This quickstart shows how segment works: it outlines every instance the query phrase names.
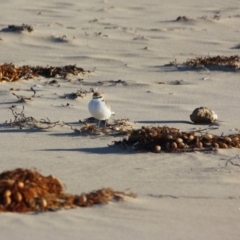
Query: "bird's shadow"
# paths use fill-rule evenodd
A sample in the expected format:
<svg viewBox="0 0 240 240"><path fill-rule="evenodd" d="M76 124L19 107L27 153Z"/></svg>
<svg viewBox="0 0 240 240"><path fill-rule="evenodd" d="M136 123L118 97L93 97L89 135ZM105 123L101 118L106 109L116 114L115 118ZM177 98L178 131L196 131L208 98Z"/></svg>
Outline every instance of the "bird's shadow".
<svg viewBox="0 0 240 240"><path fill-rule="evenodd" d="M12 105L16 104L20 104L23 103L17 100L14 101L10 101L2 102L0 103L1 105L8 104L12 104Z"/></svg>
<svg viewBox="0 0 240 240"><path fill-rule="evenodd" d="M193 125L195 124L190 121L180 120L170 120L154 121L146 120L144 121L136 121L136 123L147 124L172 124L181 123Z"/></svg>
<svg viewBox="0 0 240 240"><path fill-rule="evenodd" d="M73 131L72 132L58 133L60 132L56 133L51 133L47 134L50 136L57 137L77 137L82 136L80 137L84 136L81 134L81 135Z"/></svg>
<svg viewBox="0 0 240 240"><path fill-rule="evenodd" d="M218 121L216 121L212 123L194 123L190 121L182 120L164 120L162 121L136 121L136 123L147 124L177 124L179 123L184 124L188 124L192 126L201 126L218 127L220 126L220 122Z"/></svg>
<svg viewBox="0 0 240 240"><path fill-rule="evenodd" d="M103 155L112 154L130 154L134 152L130 150L124 150L119 147L115 146L109 146L107 147L102 147L84 148L57 148L43 149L39 151L45 151L67 152L83 152L89 154L105 154Z"/></svg>
<svg viewBox="0 0 240 240"><path fill-rule="evenodd" d="M20 133L24 132L27 133L34 133L39 132L37 133L43 132L47 132L43 129L31 128L25 128L15 127L11 127L7 126L6 128L6 125L0 124L0 133Z"/></svg>

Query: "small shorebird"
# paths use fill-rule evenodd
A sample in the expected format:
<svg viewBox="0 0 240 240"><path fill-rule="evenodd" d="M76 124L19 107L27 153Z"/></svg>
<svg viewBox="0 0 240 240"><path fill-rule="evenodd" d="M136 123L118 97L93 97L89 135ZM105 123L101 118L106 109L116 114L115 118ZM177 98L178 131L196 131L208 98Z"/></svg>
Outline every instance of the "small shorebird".
<svg viewBox="0 0 240 240"><path fill-rule="evenodd" d="M99 120L98 127L99 125L101 120L107 120L115 113L111 111L111 107L110 106L104 99L104 95L98 92L94 92L93 95L92 100L89 102L88 107L89 111L93 117ZM106 127L106 123L105 121L105 125Z"/></svg>

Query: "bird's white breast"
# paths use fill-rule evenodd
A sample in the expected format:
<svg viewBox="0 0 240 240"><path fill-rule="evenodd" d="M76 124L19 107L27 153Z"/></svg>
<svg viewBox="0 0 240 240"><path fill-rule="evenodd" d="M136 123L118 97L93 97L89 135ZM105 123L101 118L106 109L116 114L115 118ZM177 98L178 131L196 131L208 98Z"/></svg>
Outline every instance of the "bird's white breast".
<svg viewBox="0 0 240 240"><path fill-rule="evenodd" d="M88 106L89 111L91 115L95 118L99 120L106 120L110 118L112 114L111 109L107 107L105 101L98 99L93 99L95 100L91 100Z"/></svg>

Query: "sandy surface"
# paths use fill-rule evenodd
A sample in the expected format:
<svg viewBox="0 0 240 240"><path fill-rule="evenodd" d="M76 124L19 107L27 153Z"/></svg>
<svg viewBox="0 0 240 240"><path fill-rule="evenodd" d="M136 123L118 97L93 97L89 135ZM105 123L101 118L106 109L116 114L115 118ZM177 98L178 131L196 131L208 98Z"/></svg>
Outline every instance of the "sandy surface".
<svg viewBox="0 0 240 240"><path fill-rule="evenodd" d="M91 94L82 99L72 100L63 98L64 94L71 93L81 88L88 90L91 86L103 92L116 114L113 119L129 118L131 122L136 122L135 127L150 125L168 126L190 131L204 126L191 124L189 116L194 109L201 106L206 106L214 110L219 116L219 127L213 134L225 134L234 133L239 127L240 112L239 107L239 72L178 69L173 66L164 66L175 59L180 63L197 56L234 55L239 54L239 49L234 48L239 42L240 9L238 0L221 3L217 0L205 1L153 1L98 0L92 1L48 1L12 0L1 4L0 28L5 28L11 24L30 24L35 28L33 32L16 33L0 31L1 63L60 66L74 64L92 72L86 75L71 76L72 82L62 79L58 79L60 87L52 86L45 83L50 79L39 77L33 80L23 80L13 83L0 83L0 126L1 172L19 167L28 168L35 168L44 175L53 174L62 180L68 192L75 193L87 192L104 187L109 187L119 190L131 189L139 197L121 202L85 209L68 210L51 213L21 215L9 213L0 215L0 233L6 239L100 239L239 239L240 207L240 171L239 167L229 165L223 168L225 160L240 154L238 149L219 150L215 153L190 153L174 154L134 153L116 148L109 148L108 144L122 138L83 136L75 133L67 127L57 127L48 130L16 129L4 126L4 122L13 118L9 106L16 105L16 111L21 111L24 104L25 114L39 119L47 117L53 121L61 120L79 127L79 120L90 117L87 107ZM37 89L37 95L32 102L19 103L9 90L11 88L21 88L17 95L32 96L30 89L34 84L42 85ZM95 86L97 81L119 80L124 80L127 84ZM190 21L175 21L178 16L187 16ZM220 14L220 19L213 19L216 14ZM85 80L82 84L76 80L81 78ZM176 81L182 81L177 86Z"/></svg>

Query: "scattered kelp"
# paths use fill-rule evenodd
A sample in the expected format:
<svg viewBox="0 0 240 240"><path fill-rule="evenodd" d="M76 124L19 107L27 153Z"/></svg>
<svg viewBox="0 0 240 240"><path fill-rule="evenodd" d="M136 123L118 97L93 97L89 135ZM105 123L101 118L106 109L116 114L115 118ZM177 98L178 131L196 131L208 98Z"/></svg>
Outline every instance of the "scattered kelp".
<svg viewBox="0 0 240 240"><path fill-rule="evenodd" d="M68 65L61 67L45 66L47 67L35 66L25 65L19 67L11 63L10 64L4 63L6 64L0 65L0 82L3 81L11 82L20 80L21 79L30 79L41 76L44 77L48 78L55 77L62 77L66 78L68 74L77 75L81 73L82 74L90 73L90 71L87 71L82 68L78 67L75 65Z"/></svg>
<svg viewBox="0 0 240 240"><path fill-rule="evenodd" d="M96 91L92 88L91 88L87 91L88 90L83 90L82 88L78 90L74 93L66 94L65 94L64 98L71 99L75 99L79 97L82 98L86 97L88 94L93 93Z"/></svg>
<svg viewBox="0 0 240 240"><path fill-rule="evenodd" d="M71 126L72 130L80 134L87 135L114 135L112 136L121 135L129 135L132 131L133 127L129 119L116 119L111 122L112 123L106 122L105 123L105 127L99 127L97 124L91 124L97 120L92 117L87 119L86 119L83 121L79 121L84 125L79 129L75 128Z"/></svg>
<svg viewBox="0 0 240 240"><path fill-rule="evenodd" d="M221 56L217 55L219 56L209 57L211 56L203 57L196 57L191 59L187 59L186 62L181 63L176 60L178 59L175 59L169 63L164 65L163 68L164 66L165 71L171 71L174 69L173 68L181 71L196 70L204 70L208 72L212 70L225 71L239 71L240 65L240 60L239 62L240 57L238 55L226 56Z"/></svg>
<svg viewBox="0 0 240 240"><path fill-rule="evenodd" d="M136 82L134 81L128 80L124 80L118 79L120 80L112 80L102 81L98 81L96 84L100 85L99 86L103 85L110 86L115 86L119 85L126 86L136 84Z"/></svg>
<svg viewBox="0 0 240 240"><path fill-rule="evenodd" d="M33 91L33 95L30 97L23 96L21 95L16 95L18 94L12 93L12 94L17 97L19 102L25 102L32 101L36 94L36 92L31 86L30 90Z"/></svg>
<svg viewBox="0 0 240 240"><path fill-rule="evenodd" d="M141 129L133 129L128 138L121 141L114 141L113 144L125 148L131 147L135 150L139 151L162 152L160 151L171 152L182 152L203 151L216 150L219 148L227 149L230 148L240 148L240 133L232 135L224 136L223 135L219 136L207 133L211 130L217 129L213 127L197 131L187 132L182 132L178 129L166 126L160 127L143 126Z"/></svg>
<svg viewBox="0 0 240 240"><path fill-rule="evenodd" d="M11 81L16 81L22 79L31 79L38 76L37 74L33 72L29 66L27 66L17 67L17 66L10 63L11 64L6 64L0 65L0 82L2 81L13 82Z"/></svg>
<svg viewBox="0 0 240 240"><path fill-rule="evenodd" d="M33 31L33 27L31 25L23 24L21 25L9 25L7 28L3 28L2 31L9 32L22 32L24 31L31 32Z"/></svg>
<svg viewBox="0 0 240 240"><path fill-rule="evenodd" d="M234 166L240 167L240 156L238 155L235 156L228 159L222 158L221 158L219 162L219 166L222 167L226 167L230 164ZM220 161L224 161L225 163L224 165L220 164Z"/></svg>
<svg viewBox="0 0 240 240"><path fill-rule="evenodd" d="M65 35L61 35L63 36L51 36L51 40L53 40L55 42L68 42L67 36Z"/></svg>
<svg viewBox="0 0 240 240"><path fill-rule="evenodd" d="M184 22L189 21L204 20L213 20L211 19L215 20L219 20L221 17L222 16L218 13L216 14L212 17L203 16L199 18L193 19L183 15L184 16L178 16L175 21L186 21Z"/></svg>
<svg viewBox="0 0 240 240"><path fill-rule="evenodd" d="M10 119L10 120L5 122L6 126L22 129L34 129L43 130L53 128L57 126L63 127L63 126L71 128L75 132L82 135L107 135L111 136L124 135L129 135L132 131L133 127L129 119L122 119L114 120L110 123L106 122L104 127L99 126L94 122L99 121L92 117L87 119L83 121L78 121L82 124L79 129L67 123L60 121L51 122L48 118L38 120L32 116L26 116L24 112L24 105L21 112L16 112L16 105L14 105L9 108L12 112L14 119ZM62 106L66 107L71 106L68 102L67 104Z"/></svg>
<svg viewBox="0 0 240 240"><path fill-rule="evenodd" d="M176 20L177 21L188 21L190 19L186 16L178 16Z"/></svg>
<svg viewBox="0 0 240 240"><path fill-rule="evenodd" d="M125 196L132 197L136 197L135 194L116 191L110 188L105 188L85 194L77 195L69 194L64 192L64 188L59 179L52 175L46 177L34 170L24 169L19 168L14 170L4 172L0 174L0 212L16 212L21 213L30 212L55 211L61 209L69 209L77 207L87 207L99 204L107 203L110 201L116 201L123 200Z"/></svg>
<svg viewBox="0 0 240 240"><path fill-rule="evenodd" d="M44 119L38 120L31 116L27 117L24 113L24 107L23 105L23 109L21 112L17 112L15 109L16 106L14 105L11 107L10 108L14 117L14 120L6 121L6 125L9 126L21 129L26 128L46 129L52 128L56 126L61 126L66 125L60 121L52 122L48 119Z"/></svg>
<svg viewBox="0 0 240 240"><path fill-rule="evenodd" d="M60 87L60 85L58 81L59 80L54 79L50 81L48 81L44 84L52 86Z"/></svg>
<svg viewBox="0 0 240 240"><path fill-rule="evenodd" d="M235 69L233 70L239 69L239 59L240 59L238 55L229 56L218 56L220 55L213 57L208 56L206 57L198 57L187 60L185 64L186 64L186 66L194 68L201 68L203 65L206 69L206 67L220 67L219 70L226 68Z"/></svg>
<svg viewBox="0 0 240 240"><path fill-rule="evenodd" d="M65 65L67 66L59 67L55 67L51 66L43 67L39 66L35 67L31 67L32 71L37 73L38 75L49 78L52 77L60 76L66 78L68 74L77 75L80 73L82 74L89 73L91 72L89 71L87 71L82 68L78 67L75 65Z"/></svg>
<svg viewBox="0 0 240 240"><path fill-rule="evenodd" d="M85 81L85 79L79 79L75 82L78 84L84 85L87 86L109 86L113 87L118 86L132 86L139 85L141 84L133 80L122 80L120 79L116 80L112 80L96 81Z"/></svg>

